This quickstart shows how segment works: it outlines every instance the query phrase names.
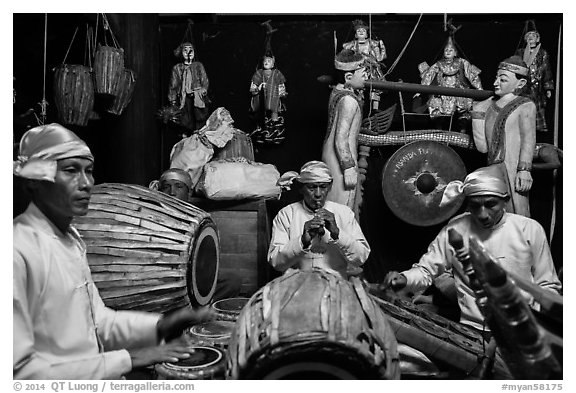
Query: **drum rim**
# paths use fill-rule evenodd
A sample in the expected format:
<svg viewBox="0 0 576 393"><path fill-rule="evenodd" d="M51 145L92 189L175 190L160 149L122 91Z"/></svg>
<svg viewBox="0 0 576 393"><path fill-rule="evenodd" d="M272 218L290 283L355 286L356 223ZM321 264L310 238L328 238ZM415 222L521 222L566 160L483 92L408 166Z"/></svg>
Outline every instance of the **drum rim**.
<svg viewBox="0 0 576 393"><path fill-rule="evenodd" d="M225 321L213 320L215 321L211 321L194 325L188 329L188 332L193 335L204 338L213 338L211 339L219 338L223 338L230 337L233 329L235 325L235 323L230 321ZM209 323L223 323L231 325L230 328L231 328L229 332L224 334L207 334L195 331L194 329L197 327L208 324Z"/></svg>
<svg viewBox="0 0 576 393"><path fill-rule="evenodd" d="M246 301L244 305L244 306L249 303L250 298L244 297L233 297L231 298L227 298L218 300L214 302L211 306L212 308L218 312L226 313L239 314L240 314L241 310L232 310L220 308L219 309L218 305L223 304L227 301L234 300L244 300Z"/></svg>
<svg viewBox="0 0 576 393"><path fill-rule="evenodd" d="M199 235L191 244L193 251L190 256L190 259L187 263L189 267L186 277L190 284L188 287L188 292L190 299L193 304L196 303L201 306L204 306L208 304L212 298L216 288L218 274L220 263L219 236L214 223L211 219L207 219L207 221L200 225L198 229ZM191 279L196 276L196 271L198 267L197 258L202 242L209 234L215 239L216 261L215 275L211 288L205 297L200 294L196 280Z"/></svg>
<svg viewBox="0 0 576 393"><path fill-rule="evenodd" d="M199 371L204 370L209 367L216 365L224 358L224 352L214 347L201 345L199 346L195 346L189 347L195 349L205 349L211 351L216 352L218 355L217 359L207 364L199 366L178 366L172 363L164 362L161 363L162 366L169 370L176 371Z"/></svg>

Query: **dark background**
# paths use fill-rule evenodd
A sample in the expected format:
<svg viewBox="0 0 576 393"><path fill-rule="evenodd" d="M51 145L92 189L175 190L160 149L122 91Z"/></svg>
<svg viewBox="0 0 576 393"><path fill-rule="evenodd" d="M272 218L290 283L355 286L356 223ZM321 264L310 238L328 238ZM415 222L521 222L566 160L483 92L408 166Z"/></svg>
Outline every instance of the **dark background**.
<svg viewBox="0 0 576 393"><path fill-rule="evenodd" d="M402 52L419 18L419 14L258 14L107 14L112 31L125 53L125 67L136 71L137 79L133 100L121 116L115 116L100 110L106 102L96 97L96 109L101 119L90 121L87 127L69 126L89 144L96 158L95 182L122 182L146 185L168 167L170 149L179 139L177 132L157 119L155 112L167 103L167 87L172 66L178 61L172 51L187 38L186 31L190 25L197 60L204 64L210 81L211 111L221 106L229 110L238 128L246 132L252 131L253 125L248 115L250 79L264 51L265 27L260 24L268 19L276 31L271 38L277 67L285 75L287 91L286 140L279 146L256 146L256 161L275 164L280 172L299 169L304 162L321 157L321 148L326 129L329 87L317 81L317 76L333 72L334 31L337 37L339 50L343 42L354 39L351 21L359 18L371 23L372 37L384 40L388 55L385 65L390 66ZM78 32L66 59L66 64L86 64L86 26L96 27L96 14L48 14L45 64L43 59L45 14L13 14L13 63L16 100L14 107L14 141L18 141L23 132L34 123L31 116L21 117L30 107L40 114L38 103L42 100L45 74L46 99L49 103L46 123L58 121L52 90L53 68L62 64L76 28ZM383 198L381 188L381 171L387 160L398 147L372 148L365 188L365 202L360 222L373 250L365 269L371 281L380 279L387 270L407 268L420 257L443 224L425 228L406 224L391 213ZM460 55L482 70L480 76L484 89L491 90L498 62L512 55L521 44L525 21L534 18L543 46L549 53L554 74L556 70L562 14L449 14L453 24L462 27L455 33ZM387 80L419 83L418 64L424 61L431 65L440 58L447 35L443 28L443 14L425 14L405 51ZM535 182L531 193L533 216L549 231L551 216L551 174L534 174ZM557 266L562 266L562 173L560 169L557 193L557 221L552 248ZM469 171L483 165L485 159L481 154L456 148ZM553 142L554 98L548 104L548 133L538 135L538 142ZM279 200L267 203L271 220L279 208L299 197L290 191ZM386 92L379 107L385 108L399 102L398 92ZM407 118L407 129L432 128L425 119ZM26 205L14 181L14 215ZM99 24L98 42L111 44L110 33L105 33ZM402 123L398 107L391 130L402 130ZM562 148L562 92L560 90L559 144ZM411 93L402 95L408 112L412 109Z"/></svg>

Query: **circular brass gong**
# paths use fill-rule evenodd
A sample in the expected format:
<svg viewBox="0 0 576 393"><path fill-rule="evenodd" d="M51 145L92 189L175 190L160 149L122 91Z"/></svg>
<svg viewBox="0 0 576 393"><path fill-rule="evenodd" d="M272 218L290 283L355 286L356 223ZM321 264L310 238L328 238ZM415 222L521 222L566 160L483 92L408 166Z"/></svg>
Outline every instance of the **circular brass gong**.
<svg viewBox="0 0 576 393"><path fill-rule="evenodd" d="M385 201L393 213L402 220L410 224L418 226L432 226L446 221L456 213L462 204L464 197L460 197L453 202L443 207L439 206L443 192L448 183L454 180L464 180L466 173L465 165L458 154L448 146L434 141L415 141L401 147L391 156L384 167L382 174L382 189Z"/></svg>

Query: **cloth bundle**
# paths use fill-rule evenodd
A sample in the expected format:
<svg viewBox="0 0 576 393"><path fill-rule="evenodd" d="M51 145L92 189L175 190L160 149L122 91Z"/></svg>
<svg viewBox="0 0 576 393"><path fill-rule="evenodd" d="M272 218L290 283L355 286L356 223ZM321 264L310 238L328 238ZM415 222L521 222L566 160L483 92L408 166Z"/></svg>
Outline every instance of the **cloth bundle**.
<svg viewBox="0 0 576 393"><path fill-rule="evenodd" d="M270 198L279 198L281 191L280 187L276 185L280 175L278 171L274 165L254 162L241 158L230 159L208 162L205 166L196 188L197 193L202 195L209 199L216 200L230 200L247 199Z"/></svg>

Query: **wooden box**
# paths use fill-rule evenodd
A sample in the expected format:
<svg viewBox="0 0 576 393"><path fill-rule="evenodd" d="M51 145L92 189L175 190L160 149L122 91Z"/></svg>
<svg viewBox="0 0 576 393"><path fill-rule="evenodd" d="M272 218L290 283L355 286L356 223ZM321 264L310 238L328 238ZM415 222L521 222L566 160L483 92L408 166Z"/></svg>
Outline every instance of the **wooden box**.
<svg viewBox="0 0 576 393"><path fill-rule="evenodd" d="M210 213L217 226L220 239L220 272L231 271L242 278L241 295L250 296L269 280L271 268L267 262L267 254L270 238L270 229L265 200L215 201L197 198L192 198L191 203Z"/></svg>

